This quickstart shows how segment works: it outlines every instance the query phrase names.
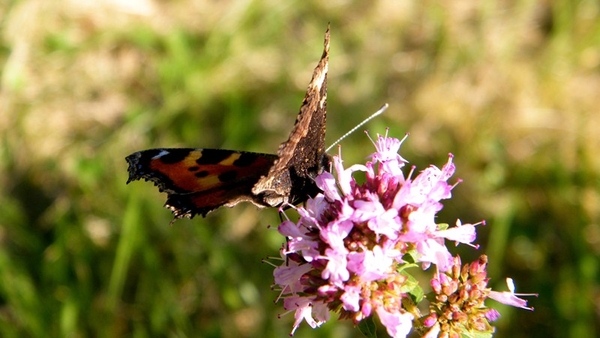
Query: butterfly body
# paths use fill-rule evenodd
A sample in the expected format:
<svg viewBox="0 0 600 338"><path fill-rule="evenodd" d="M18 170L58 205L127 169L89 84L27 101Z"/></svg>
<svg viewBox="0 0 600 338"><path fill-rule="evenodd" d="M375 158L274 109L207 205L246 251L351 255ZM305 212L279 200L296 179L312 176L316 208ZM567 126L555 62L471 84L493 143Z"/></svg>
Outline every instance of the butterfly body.
<svg viewBox="0 0 600 338"><path fill-rule="evenodd" d="M313 181L316 176L329 168L329 156L325 151L326 102L327 96L326 88L329 50L329 28L325 35L324 52L314 72L289 139L280 145L277 155L217 149L171 148L152 149L136 152L126 157L129 175L128 183L132 181L142 179L153 182L161 192L166 192L168 196L165 206L171 210L176 218L193 217L198 214L204 216L209 212L221 206L231 207L241 202L250 202L260 207L278 207L285 204L296 204L316 195L320 190Z"/></svg>

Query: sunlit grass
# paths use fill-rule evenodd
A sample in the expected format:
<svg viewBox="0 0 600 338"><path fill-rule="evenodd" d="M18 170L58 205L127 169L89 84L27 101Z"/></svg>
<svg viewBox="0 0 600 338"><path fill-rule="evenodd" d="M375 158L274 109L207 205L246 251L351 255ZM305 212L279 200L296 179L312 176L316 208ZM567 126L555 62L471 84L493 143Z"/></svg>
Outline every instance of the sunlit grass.
<svg viewBox="0 0 600 338"><path fill-rule="evenodd" d="M289 133L314 66L320 55L324 30L330 21L332 30L328 110L328 143L333 141L387 101L391 107L383 117L367 125L371 133L410 134L401 154L421 169L428 163L444 163L448 152L454 153L458 176L464 180L440 217L450 224L459 216L465 223L488 219L479 242L490 257L492 284L499 288L505 276L513 276L520 291L540 292L533 314L504 308L497 336L592 337L600 332L597 309L600 254L600 157L600 114L600 7L592 1L443 2L381 1L373 3L203 2L129 2L133 7L106 1L58 3L20 0L2 10L0 124L0 335L7 337L34 336L123 336L282 337L290 332L292 315L276 318L283 310L270 286L272 269L260 260L277 254L282 239L266 226L278 224L277 212L244 205L217 211L205 219L183 220L170 227L171 213L162 207L165 198L150 184L136 182L127 187L125 155L144 148L186 146L236 149L274 153ZM362 161L373 149L360 131L341 143L346 162ZM302 325L296 337L359 335L348 326L332 321L316 331Z"/></svg>

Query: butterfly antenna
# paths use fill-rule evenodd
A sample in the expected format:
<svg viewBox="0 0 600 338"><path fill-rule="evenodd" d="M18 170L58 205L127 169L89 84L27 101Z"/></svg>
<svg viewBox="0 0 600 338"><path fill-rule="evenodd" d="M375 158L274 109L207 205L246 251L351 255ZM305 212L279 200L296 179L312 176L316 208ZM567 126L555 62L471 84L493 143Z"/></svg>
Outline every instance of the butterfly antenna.
<svg viewBox="0 0 600 338"><path fill-rule="evenodd" d="M333 147L339 143L348 136L354 132L359 128L370 121L371 120L384 112L389 106L389 104L385 103L379 110L364 120L337 140L331 145L326 149L326 152L329 152Z"/></svg>

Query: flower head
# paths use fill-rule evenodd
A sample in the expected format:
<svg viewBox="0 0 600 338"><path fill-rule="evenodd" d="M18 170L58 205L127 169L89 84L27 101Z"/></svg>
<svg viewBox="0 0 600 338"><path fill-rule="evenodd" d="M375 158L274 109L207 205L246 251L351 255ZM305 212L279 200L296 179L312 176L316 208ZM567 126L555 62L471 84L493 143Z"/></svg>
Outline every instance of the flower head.
<svg viewBox="0 0 600 338"><path fill-rule="evenodd" d="M430 282L435 295L435 300L430 305L430 313L425 321L425 325L431 328L430 332L443 332L446 337L459 336L463 332L492 333L494 330L489 323L499 318L499 314L496 310L486 307L484 303L488 297L506 304L527 309L525 300L516 297L513 292L496 292L487 287L488 280L487 273L487 256L483 255L478 260L469 264L461 265L460 257L455 257L453 265L447 272L436 275Z"/></svg>
<svg viewBox="0 0 600 338"><path fill-rule="evenodd" d="M430 314L421 322L433 332L447 331L447 323L467 323L482 330L488 330L487 318L495 316L492 312L481 310L483 299L491 293L486 289L485 262L473 263L462 272L459 259L452 256L445 245L446 240L474 246L476 224L462 224L459 220L454 227L435 223L436 213L442 209L441 200L450 198L453 185L447 182L455 170L451 154L442 169L431 166L412 178L414 167L406 177L401 170L406 162L398 153L402 141L380 135L374 143L377 150L366 164L344 167L340 156L333 156L334 175L326 172L318 176L315 180L322 193L307 201L304 207L295 208L300 216L297 222L286 220L277 228L287 239L287 244L282 251L286 262L274 270L275 283L280 287L285 309L295 313L294 332L303 320L314 328L328 319L328 311L337 311L342 319L351 319L355 324L375 314L392 337L406 337L413 327L413 321L420 318L417 307L412 304L421 290L406 268L421 266L424 270L433 265L438 273L432 281L432 286L437 296ZM358 171L365 172L365 182L359 184L352 175ZM468 309L455 308L457 304L468 304ZM497 298L510 299L498 293Z"/></svg>

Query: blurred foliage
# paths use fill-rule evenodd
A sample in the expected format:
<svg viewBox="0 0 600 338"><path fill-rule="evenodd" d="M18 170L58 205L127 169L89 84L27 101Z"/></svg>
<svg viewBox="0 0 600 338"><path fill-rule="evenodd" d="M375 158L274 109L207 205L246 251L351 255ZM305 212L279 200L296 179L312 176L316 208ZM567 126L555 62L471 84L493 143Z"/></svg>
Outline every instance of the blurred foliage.
<svg viewBox="0 0 600 338"><path fill-rule="evenodd" d="M332 34L329 82L328 143L333 141L387 101L391 106L385 116L369 124L371 134L388 132L397 138L411 132L400 153L420 169L431 163L442 166L449 151L454 153L461 183L439 217L440 222L488 220L479 230L480 252L469 251L471 260L484 251L490 256L492 286L503 291L504 276L513 276L520 292L539 292L540 298L530 300L535 312L501 307L502 318L496 323L499 337L591 337L600 335L600 156L600 4L595 1L330 1L84 1L2 1L0 51L0 337L186 337L280 337L288 335L294 318L274 302L278 292L270 290L273 269L260 259L276 255L283 239L267 225L278 225L278 212L245 205L216 211L204 219L183 220L170 227L171 213L161 207L164 199L149 182L126 185L125 155L144 148L190 146L273 152L288 135L322 46L323 32L330 21ZM374 149L360 131L341 142L345 163L358 163ZM360 335L351 325L332 320L316 331L303 324L296 337L338 337Z"/></svg>

